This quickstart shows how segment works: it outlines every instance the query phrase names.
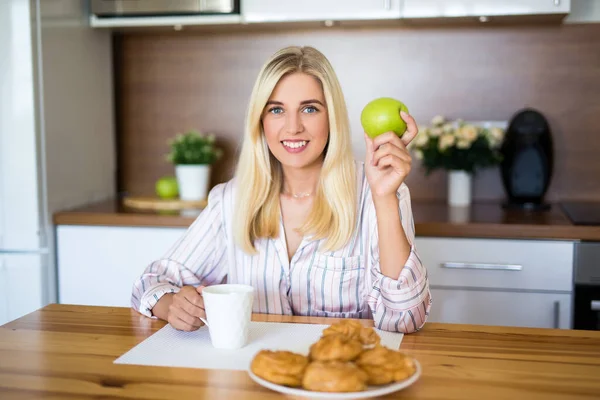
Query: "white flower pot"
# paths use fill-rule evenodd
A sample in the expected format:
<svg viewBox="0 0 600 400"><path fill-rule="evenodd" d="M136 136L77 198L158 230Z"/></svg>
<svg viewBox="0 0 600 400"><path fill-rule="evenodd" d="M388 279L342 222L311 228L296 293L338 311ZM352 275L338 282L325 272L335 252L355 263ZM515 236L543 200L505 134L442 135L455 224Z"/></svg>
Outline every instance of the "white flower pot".
<svg viewBox="0 0 600 400"><path fill-rule="evenodd" d="M471 204L472 190L472 175L464 171L458 171L452 170L448 172L448 204L451 206L467 206Z"/></svg>
<svg viewBox="0 0 600 400"><path fill-rule="evenodd" d="M471 208L468 206L449 206L448 209L448 218L451 223L459 224L463 224L469 222L470 220Z"/></svg>
<svg viewBox="0 0 600 400"><path fill-rule="evenodd" d="M175 168L176 176L179 189L179 196L181 200L189 200L194 201L206 199L209 187L211 166L209 165L176 165Z"/></svg>

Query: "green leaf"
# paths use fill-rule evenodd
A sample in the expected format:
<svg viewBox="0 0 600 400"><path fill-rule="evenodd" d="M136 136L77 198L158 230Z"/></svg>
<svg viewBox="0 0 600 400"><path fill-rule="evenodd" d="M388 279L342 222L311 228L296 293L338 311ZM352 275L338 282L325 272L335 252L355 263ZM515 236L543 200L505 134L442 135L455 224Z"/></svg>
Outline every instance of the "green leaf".
<svg viewBox="0 0 600 400"><path fill-rule="evenodd" d="M215 141L215 134L205 135L196 130L191 130L183 134L178 134L173 138L168 141L170 149L167 159L174 164L212 164L221 156L222 150L214 145Z"/></svg>

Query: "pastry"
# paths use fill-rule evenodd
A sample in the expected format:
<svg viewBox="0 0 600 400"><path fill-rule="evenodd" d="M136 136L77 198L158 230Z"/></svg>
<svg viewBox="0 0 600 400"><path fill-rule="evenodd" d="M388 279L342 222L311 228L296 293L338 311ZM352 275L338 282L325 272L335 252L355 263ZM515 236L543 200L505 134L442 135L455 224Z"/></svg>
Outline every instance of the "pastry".
<svg viewBox="0 0 600 400"><path fill-rule="evenodd" d="M282 351L260 350L252 360L251 367L252 372L257 376L270 382L281 385L293 387L301 387L304 372L309 362L308 357L288 351Z"/></svg>
<svg viewBox="0 0 600 400"><path fill-rule="evenodd" d="M361 342L365 345L379 345L380 343L380 336L376 333L374 329L370 327L365 327L363 326L360 333L360 338Z"/></svg>
<svg viewBox="0 0 600 400"><path fill-rule="evenodd" d="M380 343L380 338L373 328L363 326L358 320L343 320L334 324L323 330L323 335L325 336L333 334L340 334L360 340L363 345L375 345Z"/></svg>
<svg viewBox="0 0 600 400"><path fill-rule="evenodd" d="M374 348L362 352L356 361L356 365L366 372L368 376L368 385L382 385L403 380L409 377L415 373L415 366L411 358L400 352L392 350L382 346L377 346Z"/></svg>
<svg viewBox="0 0 600 400"><path fill-rule="evenodd" d="M309 364L306 369L302 383L303 388L310 391L329 392L353 392L362 391L366 389L367 374L359 368L354 363L348 362L333 361L327 362L316 361Z"/></svg>
<svg viewBox="0 0 600 400"><path fill-rule="evenodd" d="M373 328L365 327L357 320L343 320L324 329L322 337L311 345L308 356L286 351L263 350L257 353L252 362L250 368L255 375L272 383L292 387L300 387L310 391L325 392L357 392L366 390L368 385L378 386L404 380L416 373L416 366L412 358L399 351L390 349L381 345L379 336Z"/></svg>
<svg viewBox="0 0 600 400"><path fill-rule="evenodd" d="M357 339L339 334L328 334L330 335L323 336L315 343L310 348L310 359L318 361L351 361L357 358L363 350L363 344Z"/></svg>

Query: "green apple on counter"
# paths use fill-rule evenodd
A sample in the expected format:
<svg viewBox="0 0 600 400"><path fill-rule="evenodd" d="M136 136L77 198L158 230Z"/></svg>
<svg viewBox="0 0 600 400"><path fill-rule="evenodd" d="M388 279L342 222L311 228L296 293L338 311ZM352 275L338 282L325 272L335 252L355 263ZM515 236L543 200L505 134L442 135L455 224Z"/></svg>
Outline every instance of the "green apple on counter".
<svg viewBox="0 0 600 400"><path fill-rule="evenodd" d="M156 193L160 198L167 199L171 199L176 198L179 194L178 186L176 178L171 176L166 176L161 178L156 182L155 187Z"/></svg>
<svg viewBox="0 0 600 400"><path fill-rule="evenodd" d="M408 113L408 109L404 103L395 99L387 97L382 97L369 102L364 108L361 114L361 123L364 130L367 135L372 138L389 131L393 131L400 137L404 134L407 128L406 122L400 117L400 110Z"/></svg>

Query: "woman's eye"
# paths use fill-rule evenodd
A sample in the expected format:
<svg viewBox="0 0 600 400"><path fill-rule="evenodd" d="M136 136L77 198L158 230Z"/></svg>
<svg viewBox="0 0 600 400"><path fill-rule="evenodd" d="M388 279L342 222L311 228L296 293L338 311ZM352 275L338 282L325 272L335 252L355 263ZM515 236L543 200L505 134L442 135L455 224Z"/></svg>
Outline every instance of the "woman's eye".
<svg viewBox="0 0 600 400"><path fill-rule="evenodd" d="M274 107L270 109L269 108L269 112L273 114L281 114L283 111L284 110L280 107Z"/></svg>
<svg viewBox="0 0 600 400"><path fill-rule="evenodd" d="M307 106L304 110L304 112L309 113L314 113L318 111L318 109L316 107L312 106Z"/></svg>

